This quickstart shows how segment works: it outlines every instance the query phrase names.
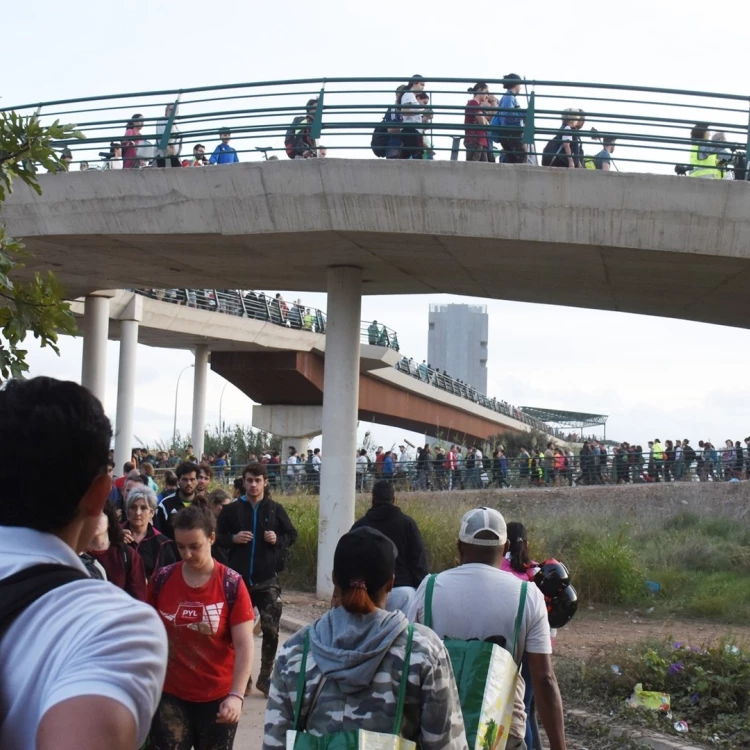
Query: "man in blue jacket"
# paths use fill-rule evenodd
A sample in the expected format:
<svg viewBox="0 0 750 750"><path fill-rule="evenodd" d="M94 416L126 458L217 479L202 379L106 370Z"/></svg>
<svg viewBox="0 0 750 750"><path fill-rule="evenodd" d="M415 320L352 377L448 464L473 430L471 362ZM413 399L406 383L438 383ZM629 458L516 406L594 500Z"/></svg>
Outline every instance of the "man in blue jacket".
<svg viewBox="0 0 750 750"><path fill-rule="evenodd" d="M209 164L230 164L239 162L239 158L235 149L228 144L231 138L231 132L229 128L222 128L219 132L221 142L215 149L209 160Z"/></svg>
<svg viewBox="0 0 750 750"><path fill-rule="evenodd" d="M516 97L520 90L521 76L512 73L505 76L505 93L500 100L498 107L497 123L503 128L500 132L499 140L503 150L503 163L527 163L527 157L525 145L522 140L524 120L521 109Z"/></svg>

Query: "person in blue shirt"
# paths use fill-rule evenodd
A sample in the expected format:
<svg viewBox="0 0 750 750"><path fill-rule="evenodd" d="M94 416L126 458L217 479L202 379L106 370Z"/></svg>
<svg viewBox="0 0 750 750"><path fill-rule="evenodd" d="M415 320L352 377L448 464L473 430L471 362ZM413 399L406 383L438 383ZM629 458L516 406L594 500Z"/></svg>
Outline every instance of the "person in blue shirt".
<svg viewBox="0 0 750 750"><path fill-rule="evenodd" d="M236 150L228 144L231 138L231 131L227 128L222 128L219 132L221 143L215 149L209 160L209 164L225 164L238 163L239 159Z"/></svg>
<svg viewBox="0 0 750 750"><path fill-rule="evenodd" d="M394 469L394 465L392 455L389 451L385 456L383 463L382 474L384 478L389 479L393 479Z"/></svg>
<svg viewBox="0 0 750 750"><path fill-rule="evenodd" d="M504 129L499 132L499 139L503 152L503 163L527 163L526 147L522 140L524 123L523 115L516 97L520 90L521 76L512 73L505 76L505 93L500 100L498 107L498 114L493 120L492 124L500 126Z"/></svg>

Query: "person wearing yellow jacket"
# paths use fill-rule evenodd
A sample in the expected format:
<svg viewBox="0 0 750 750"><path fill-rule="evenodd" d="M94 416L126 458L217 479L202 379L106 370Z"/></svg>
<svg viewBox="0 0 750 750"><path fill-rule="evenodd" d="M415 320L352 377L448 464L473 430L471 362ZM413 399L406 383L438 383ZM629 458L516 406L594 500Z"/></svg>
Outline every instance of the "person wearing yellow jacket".
<svg viewBox="0 0 750 750"><path fill-rule="evenodd" d="M664 450L658 438L656 438L651 449L652 457L654 464L656 475L656 482L660 481L664 476L664 459L665 457Z"/></svg>
<svg viewBox="0 0 750 750"><path fill-rule="evenodd" d="M698 123L691 131L690 162L691 170L687 175L694 177L712 179L722 179L723 174L718 165L718 155L709 138L709 126L704 123Z"/></svg>

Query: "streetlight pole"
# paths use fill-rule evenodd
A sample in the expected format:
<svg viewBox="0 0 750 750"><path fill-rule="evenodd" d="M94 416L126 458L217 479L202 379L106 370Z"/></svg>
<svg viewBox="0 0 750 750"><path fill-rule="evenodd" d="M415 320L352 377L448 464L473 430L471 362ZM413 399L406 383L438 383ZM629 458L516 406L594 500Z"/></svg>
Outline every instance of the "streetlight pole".
<svg viewBox="0 0 750 750"><path fill-rule="evenodd" d="M173 435L172 446L174 447L176 440L176 433L177 411L178 397L179 385L182 374L188 369L194 367L194 364L190 364L183 369L178 376L175 393L175 405L174 414L173 431Z"/></svg>
<svg viewBox="0 0 750 750"><path fill-rule="evenodd" d="M224 386L221 393L220 397L219 410L219 421L220 439L223 438L223 431L222 412L222 408L223 396L227 386L229 385L229 381L227 381Z"/></svg>

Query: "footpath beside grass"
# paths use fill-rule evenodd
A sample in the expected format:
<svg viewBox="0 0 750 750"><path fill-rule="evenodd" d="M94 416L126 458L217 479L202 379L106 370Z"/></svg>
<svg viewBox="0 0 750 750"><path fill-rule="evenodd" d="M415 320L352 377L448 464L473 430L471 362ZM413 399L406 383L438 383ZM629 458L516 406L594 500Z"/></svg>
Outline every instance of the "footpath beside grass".
<svg viewBox="0 0 750 750"><path fill-rule="evenodd" d="M750 619L750 482L735 484L676 483L665 485L564 488L401 494L398 505L416 520L424 536L430 570L439 571L456 565L456 542L460 517L468 508L484 505L499 509L508 521L520 521L527 526L532 553L537 560L555 556L567 564L583 604L593 603L655 607L654 614L667 613L716 619L728 623L747 623ZM300 533L298 542L291 550L283 581L290 589L313 590L316 579L318 499L307 496L294 497L278 495ZM361 517L371 503L366 495L357 498L356 518ZM659 593L649 593L646 581L659 584Z"/></svg>

